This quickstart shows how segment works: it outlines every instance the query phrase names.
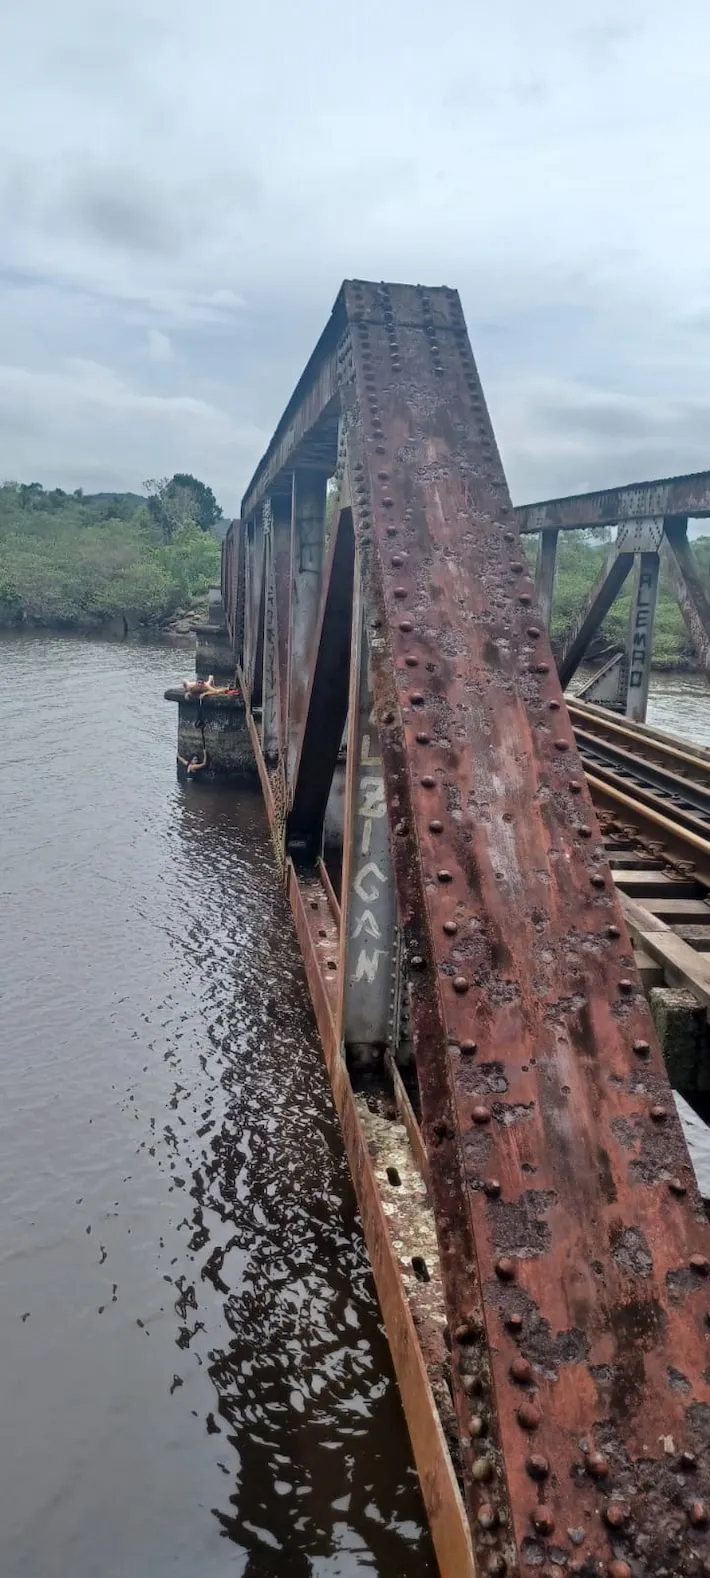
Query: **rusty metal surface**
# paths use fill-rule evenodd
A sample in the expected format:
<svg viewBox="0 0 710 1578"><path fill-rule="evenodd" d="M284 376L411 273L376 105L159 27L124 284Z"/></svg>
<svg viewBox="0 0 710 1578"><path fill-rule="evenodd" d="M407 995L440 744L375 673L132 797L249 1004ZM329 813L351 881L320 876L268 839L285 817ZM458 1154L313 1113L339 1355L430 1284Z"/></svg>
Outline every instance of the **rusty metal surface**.
<svg viewBox="0 0 710 1578"><path fill-rule="evenodd" d="M474 1568L469 1528L439 1416L423 1352L407 1298L379 1188L368 1151L346 1067L336 1040L331 985L322 968L323 942L319 932L333 926L325 895L318 881L299 878L289 862L287 886L344 1141L381 1308L442 1578L480 1578Z"/></svg>
<svg viewBox="0 0 710 1578"><path fill-rule="evenodd" d="M710 471L631 484L624 487L538 502L518 507L515 511L515 524L522 533L535 533L542 530L583 529L615 524L621 521L654 516L687 516L698 518L710 516Z"/></svg>
<svg viewBox="0 0 710 1578"><path fill-rule="evenodd" d="M479 1572L582 1573L627 1578L704 1573L708 1559L710 1389L705 1373L709 1235L542 625L455 292L351 284L345 287L355 369L343 392L356 536L362 565L399 905L411 966L411 1016L452 1343L454 1390L463 1447L467 1504Z"/></svg>

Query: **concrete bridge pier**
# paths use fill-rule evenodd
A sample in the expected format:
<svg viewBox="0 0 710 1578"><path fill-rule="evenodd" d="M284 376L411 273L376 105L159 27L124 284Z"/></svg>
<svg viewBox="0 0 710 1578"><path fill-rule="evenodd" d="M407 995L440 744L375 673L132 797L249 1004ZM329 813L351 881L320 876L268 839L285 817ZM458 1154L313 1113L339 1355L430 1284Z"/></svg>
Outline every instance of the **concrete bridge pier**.
<svg viewBox="0 0 710 1578"><path fill-rule="evenodd" d="M177 753L188 761L194 755L201 755L203 744L208 756L210 777L227 778L257 785L259 780L247 723L245 705L240 695L236 695L198 698L186 696L181 686L165 690L165 700L178 703L178 728Z"/></svg>

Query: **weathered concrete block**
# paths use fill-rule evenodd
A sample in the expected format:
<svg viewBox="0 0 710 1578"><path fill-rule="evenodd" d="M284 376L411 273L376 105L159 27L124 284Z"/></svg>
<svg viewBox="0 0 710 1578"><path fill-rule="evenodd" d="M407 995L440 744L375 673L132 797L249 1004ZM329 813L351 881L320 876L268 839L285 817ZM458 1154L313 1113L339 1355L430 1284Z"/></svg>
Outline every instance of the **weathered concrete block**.
<svg viewBox="0 0 710 1578"><path fill-rule="evenodd" d="M258 784L258 773L248 728L244 704L240 696L205 698L200 706L197 698L185 697L182 690L170 689L165 692L166 699L178 703L178 754L188 760L194 755L201 755L203 743L208 755L210 777Z"/></svg>
<svg viewBox="0 0 710 1578"><path fill-rule="evenodd" d="M710 1089L710 1068L708 1060L708 1027L706 1010L690 990L663 986L654 988L649 993L649 1004L671 1083L681 1094Z"/></svg>
<svg viewBox="0 0 710 1578"><path fill-rule="evenodd" d="M198 678L205 678L213 674L217 683L223 682L225 678L232 679L236 670L230 640L225 626L216 624L197 624L195 628L196 647L195 658L196 674Z"/></svg>

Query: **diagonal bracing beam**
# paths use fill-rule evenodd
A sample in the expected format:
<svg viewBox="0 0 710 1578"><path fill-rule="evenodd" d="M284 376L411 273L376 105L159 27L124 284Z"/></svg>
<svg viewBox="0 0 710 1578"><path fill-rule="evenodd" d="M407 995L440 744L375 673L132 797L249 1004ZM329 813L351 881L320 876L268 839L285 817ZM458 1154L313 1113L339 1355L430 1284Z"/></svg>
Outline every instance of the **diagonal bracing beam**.
<svg viewBox="0 0 710 1578"><path fill-rule="evenodd" d="M568 632L563 649L558 659L558 670L562 688L566 688L583 659L590 642L608 613L634 564L634 553L620 551L618 545L614 544L585 603Z"/></svg>

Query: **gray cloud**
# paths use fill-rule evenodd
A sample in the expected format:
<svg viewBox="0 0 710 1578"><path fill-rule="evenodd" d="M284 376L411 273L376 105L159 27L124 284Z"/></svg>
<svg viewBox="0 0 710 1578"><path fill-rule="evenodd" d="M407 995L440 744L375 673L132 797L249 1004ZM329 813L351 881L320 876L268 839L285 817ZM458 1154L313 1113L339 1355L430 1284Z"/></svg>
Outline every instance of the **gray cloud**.
<svg viewBox="0 0 710 1578"><path fill-rule="evenodd" d="M327 27L317 0L236 9L225 0L109 0L97 10L94 0L33 0L31 7L12 7L4 26L4 89L0 107L0 336L5 423L0 431L0 472L81 483L93 467L117 486L177 467L202 473L233 509L346 275L458 284L514 494L519 498L707 463L703 399L708 380L710 295L706 274L710 221L701 201L707 158L703 63L710 41L707 0L686 0L679 14L661 0L583 0L509 1L493 10L478 0L439 0L435 27L421 0L365 0Z"/></svg>

